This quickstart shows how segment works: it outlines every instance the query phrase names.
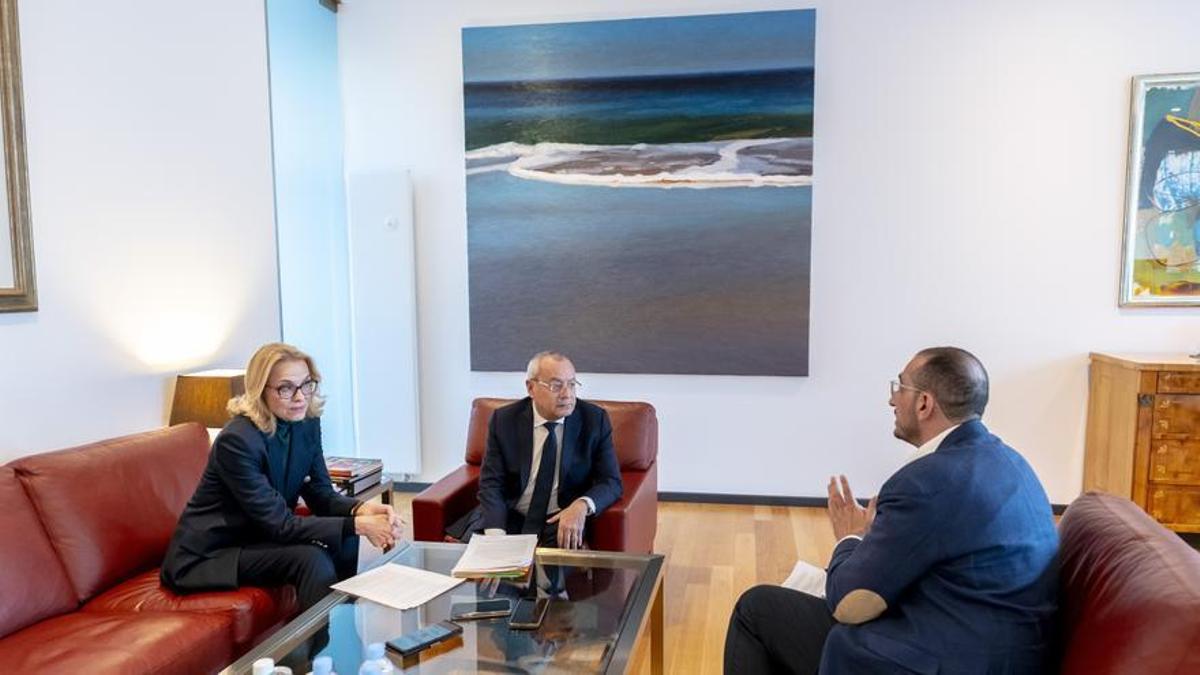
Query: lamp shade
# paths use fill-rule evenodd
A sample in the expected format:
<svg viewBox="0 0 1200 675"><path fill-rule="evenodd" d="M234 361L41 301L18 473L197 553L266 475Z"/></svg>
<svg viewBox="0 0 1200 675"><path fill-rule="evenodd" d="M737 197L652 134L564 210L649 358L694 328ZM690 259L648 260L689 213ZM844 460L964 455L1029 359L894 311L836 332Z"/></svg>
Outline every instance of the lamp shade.
<svg viewBox="0 0 1200 675"><path fill-rule="evenodd" d="M208 370L177 376L169 423L173 425L186 422L198 422L209 428L219 428L224 426L231 417L226 408L228 400L245 392L244 370Z"/></svg>

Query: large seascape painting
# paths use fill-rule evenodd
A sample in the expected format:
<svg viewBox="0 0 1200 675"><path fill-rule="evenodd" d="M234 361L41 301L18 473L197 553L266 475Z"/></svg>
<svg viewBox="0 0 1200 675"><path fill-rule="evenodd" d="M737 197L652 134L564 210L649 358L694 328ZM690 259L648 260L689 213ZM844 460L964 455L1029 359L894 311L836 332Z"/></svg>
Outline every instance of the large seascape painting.
<svg viewBox="0 0 1200 675"><path fill-rule="evenodd" d="M546 348L569 353L580 370L592 372L807 376L808 360L815 10L787 11L475 28L463 29L464 89L471 349L473 371L521 371L530 354Z"/></svg>

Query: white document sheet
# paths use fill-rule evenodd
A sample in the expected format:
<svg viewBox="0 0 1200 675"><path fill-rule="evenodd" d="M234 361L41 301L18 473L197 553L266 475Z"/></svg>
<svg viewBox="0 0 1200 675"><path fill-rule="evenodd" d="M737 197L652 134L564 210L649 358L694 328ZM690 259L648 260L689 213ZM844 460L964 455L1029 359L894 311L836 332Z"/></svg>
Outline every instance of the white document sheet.
<svg viewBox="0 0 1200 675"><path fill-rule="evenodd" d="M331 588L384 605L402 610L417 607L460 584L463 580L428 571L393 563L388 563L335 584Z"/></svg>
<svg viewBox="0 0 1200 675"><path fill-rule="evenodd" d="M532 562L537 542L537 535L486 535L478 534L471 537L466 549L450 574L457 576L466 573L500 572L528 567Z"/></svg>
<svg viewBox="0 0 1200 675"><path fill-rule="evenodd" d="M825 597L826 571L800 559L796 564L788 578L783 582L782 586L821 598Z"/></svg>

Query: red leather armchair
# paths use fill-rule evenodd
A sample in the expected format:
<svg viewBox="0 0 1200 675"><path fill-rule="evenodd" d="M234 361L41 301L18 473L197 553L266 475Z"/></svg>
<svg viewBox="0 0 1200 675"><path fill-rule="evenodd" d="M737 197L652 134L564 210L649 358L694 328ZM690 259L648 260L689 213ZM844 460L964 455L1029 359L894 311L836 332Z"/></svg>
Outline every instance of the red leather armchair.
<svg viewBox="0 0 1200 675"><path fill-rule="evenodd" d="M612 422L614 447L620 467L623 485L623 497L596 517L591 524L589 544L593 549L647 553L653 550L657 521L657 473L656 464L658 433L656 412L652 405L642 402L589 401L606 409ZM486 447L489 420L495 409L513 401L509 399L480 398L473 401L470 417L465 458L466 463L416 496L412 502L414 538L423 541L443 541L446 528L477 505L478 482L481 464Z"/></svg>

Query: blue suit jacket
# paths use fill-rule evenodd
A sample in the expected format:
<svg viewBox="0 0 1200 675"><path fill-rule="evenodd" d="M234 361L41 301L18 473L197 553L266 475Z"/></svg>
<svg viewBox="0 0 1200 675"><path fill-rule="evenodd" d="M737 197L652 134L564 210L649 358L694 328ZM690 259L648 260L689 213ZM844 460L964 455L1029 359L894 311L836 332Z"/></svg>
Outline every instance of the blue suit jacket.
<svg viewBox="0 0 1200 675"><path fill-rule="evenodd" d="M597 405L578 400L574 411L563 422L563 441L558 480L558 501L560 507L566 506L581 496L588 496L594 503L598 514L620 498L623 490L619 468L612 442L612 427L607 413ZM484 528L508 528L508 512L516 505L528 482L532 467L533 445L533 420L532 399L526 398L495 410L489 422L487 446L481 468L478 495Z"/></svg>
<svg viewBox="0 0 1200 675"><path fill-rule="evenodd" d="M169 546L160 572L161 582L178 591L187 591L237 587L237 565L242 546L272 543L282 545L318 541L330 546L340 545L349 515L357 500L342 496L333 490L322 452L319 418L308 418L294 425L290 461L268 452L267 437L246 416L235 416L217 436L200 482L184 510ZM315 516L296 516L293 511L301 495Z"/></svg>
<svg viewBox="0 0 1200 675"><path fill-rule="evenodd" d="M975 420L964 423L948 435L936 451L903 467L883 485L878 497L876 518L864 539L846 539L836 547L828 570L827 599L832 611L852 589L866 589L881 595L888 607L881 616L860 625L837 624L829 634L822 654L821 673L1027 673L1050 672L1057 587L1057 535L1048 499L1037 477L1023 458Z"/></svg>

